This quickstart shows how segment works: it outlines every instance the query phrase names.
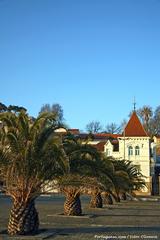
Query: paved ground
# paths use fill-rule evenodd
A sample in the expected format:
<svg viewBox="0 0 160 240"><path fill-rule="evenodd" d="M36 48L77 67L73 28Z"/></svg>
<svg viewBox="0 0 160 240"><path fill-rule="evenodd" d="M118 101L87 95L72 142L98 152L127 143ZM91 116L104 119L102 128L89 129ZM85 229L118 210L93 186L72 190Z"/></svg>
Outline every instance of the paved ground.
<svg viewBox="0 0 160 240"><path fill-rule="evenodd" d="M63 207L64 197L59 195L60 196L45 197L41 197L36 202L41 224L40 225L40 229L45 231L34 237L22 237L21 239L29 240L30 239L45 239L46 237L50 240L86 240L121 239L156 239L160 239L160 202L157 198L142 199L138 201L129 201L111 205L106 205L101 209L88 209L89 198L85 196L81 198L82 202L83 214L85 215L78 217L67 217L63 215ZM8 220L9 212L11 205L11 201L7 198L3 196L0 196L0 240L9 238L1 232L6 229Z"/></svg>

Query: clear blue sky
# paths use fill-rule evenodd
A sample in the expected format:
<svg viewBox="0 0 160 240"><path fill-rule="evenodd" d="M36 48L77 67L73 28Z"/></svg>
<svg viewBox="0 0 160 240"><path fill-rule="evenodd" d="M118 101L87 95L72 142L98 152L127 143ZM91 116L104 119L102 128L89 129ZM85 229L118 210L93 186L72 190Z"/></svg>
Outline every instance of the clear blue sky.
<svg viewBox="0 0 160 240"><path fill-rule="evenodd" d="M27 108L30 115L37 116L42 105L46 103L58 103L63 107L65 120L73 128L85 129L86 124L93 120L98 120L104 125L111 122L120 123L124 118L126 119L133 107L132 103L135 95L137 103L137 108L147 105L152 106L154 110L160 103L160 0L0 0L0 84L1 88L0 101L7 105L11 104L23 106Z"/></svg>

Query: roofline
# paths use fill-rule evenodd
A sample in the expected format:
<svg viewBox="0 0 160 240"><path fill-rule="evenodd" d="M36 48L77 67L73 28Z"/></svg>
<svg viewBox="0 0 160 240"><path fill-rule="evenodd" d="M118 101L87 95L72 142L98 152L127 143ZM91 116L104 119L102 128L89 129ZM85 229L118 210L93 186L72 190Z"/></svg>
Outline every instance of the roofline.
<svg viewBox="0 0 160 240"><path fill-rule="evenodd" d="M129 123L131 118L132 118L133 114L136 114L137 117L145 133L148 138L149 136L143 125L140 120L138 116L137 115L136 111L134 110L132 113L132 114L124 129L122 133L123 136L125 132L125 130L127 127ZM139 136L132 136L135 137L143 137L143 135ZM131 136L126 136L129 137Z"/></svg>

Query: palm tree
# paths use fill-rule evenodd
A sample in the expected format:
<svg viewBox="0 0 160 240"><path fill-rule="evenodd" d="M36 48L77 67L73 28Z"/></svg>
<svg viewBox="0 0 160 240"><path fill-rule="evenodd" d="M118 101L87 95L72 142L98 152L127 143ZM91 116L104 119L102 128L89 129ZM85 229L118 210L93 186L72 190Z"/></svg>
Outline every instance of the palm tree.
<svg viewBox="0 0 160 240"><path fill-rule="evenodd" d="M102 202L100 194L103 190L104 200L105 201L112 204L113 203L112 199L112 195L115 200L115 201L120 202L120 199L126 200L126 194L127 192L131 193L135 190L138 190L144 187L145 185L142 174L139 171L132 163L133 162L122 160L116 160L112 158L106 158L106 157L102 155L101 164L100 162L99 167L97 170L98 174L97 179L100 184L101 182L101 188L95 187L92 192L91 204L89 204L93 207L102 207Z"/></svg>
<svg viewBox="0 0 160 240"><path fill-rule="evenodd" d="M108 158L107 158L102 154L101 153L99 161L97 163L98 165L96 169L96 177L97 181L91 189L90 188L91 196L90 207L93 208L101 208L103 207L103 203L101 193L103 192L106 197L108 193L112 191L110 190L113 189L113 179L112 181L114 174L114 167L112 161Z"/></svg>
<svg viewBox="0 0 160 240"><path fill-rule="evenodd" d="M91 192L90 209L91 208L101 208L103 207L103 203L101 193L101 191L99 187L94 187Z"/></svg>
<svg viewBox="0 0 160 240"><path fill-rule="evenodd" d="M80 197L81 194L84 193L84 190L95 183L95 180L92 178L88 177L83 174L83 176L77 174L71 175L73 174L69 173L60 178L59 180L59 184L61 188L61 191L65 194L64 211L64 215L66 215L71 216L69 215L75 216L73 215L78 216L82 214L82 211Z"/></svg>
<svg viewBox="0 0 160 240"><path fill-rule="evenodd" d="M121 160L112 160L114 167L115 172L114 173L113 181L114 187L112 191L112 194L115 199L115 200L119 202L121 197L125 199L126 198L125 195L127 192L132 193L133 193L133 191L142 189L145 185L144 177L140 172L135 165L133 165L131 161Z"/></svg>
<svg viewBox="0 0 160 240"><path fill-rule="evenodd" d="M103 199L104 203L105 204L112 205L113 204L113 200L111 194L109 192L105 192L104 195L104 201Z"/></svg>
<svg viewBox="0 0 160 240"><path fill-rule="evenodd" d="M13 111L15 113L23 111L27 111L27 109L23 107L13 105L9 105L7 109L9 111Z"/></svg>
<svg viewBox="0 0 160 240"><path fill-rule="evenodd" d="M13 204L10 215L8 227L8 232L10 235L36 233L39 227L39 220L37 211L35 207L35 199L41 194L41 190L50 180L54 179L61 170L64 162L62 151L60 146L61 142L55 131L59 126L55 114L47 113L42 114L32 123L25 110L18 113L8 112L0 114L0 119L3 123L3 128L1 129L0 140L0 178L3 180L5 193L12 198Z"/></svg>
<svg viewBox="0 0 160 240"><path fill-rule="evenodd" d="M142 108L138 110L138 113L141 118L142 118L144 125L145 128L148 132L149 128L149 123L151 116L152 118L153 113L152 108L149 106L143 106Z"/></svg>
<svg viewBox="0 0 160 240"><path fill-rule="evenodd" d="M8 110L7 106L1 102L0 103L0 112L4 112Z"/></svg>
<svg viewBox="0 0 160 240"><path fill-rule="evenodd" d="M95 185L96 179L95 177L97 173L96 174L97 166L98 166L97 161L99 161L100 156L97 150L93 147L87 144L82 144L81 140L77 140L75 137L70 134L67 134L63 139L63 145L65 152L67 161L62 175L58 180L60 186L63 193L65 194L66 200L64 204L64 214L67 215L81 215L82 213L80 198L80 194L83 192L84 188L87 188Z"/></svg>

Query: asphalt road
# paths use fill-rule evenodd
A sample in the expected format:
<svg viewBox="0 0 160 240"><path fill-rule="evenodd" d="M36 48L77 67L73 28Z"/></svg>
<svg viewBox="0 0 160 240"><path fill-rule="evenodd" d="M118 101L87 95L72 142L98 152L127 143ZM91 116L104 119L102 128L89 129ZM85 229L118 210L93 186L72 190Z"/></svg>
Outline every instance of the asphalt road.
<svg viewBox="0 0 160 240"><path fill-rule="evenodd" d="M21 238L26 240L33 239L43 239L66 240L64 239L72 240L79 239L83 240L100 239L98 240L107 239L143 239L160 239L160 200L154 197L137 201L124 201L120 203L116 203L113 205L106 205L101 209L89 209L89 197L85 196L81 196L83 215L78 217L68 217L63 215L63 210L64 196L58 195L53 196L43 196L37 199L36 204L39 213L40 223L40 229L45 231L34 237L29 236ZM11 200L7 197L0 195L0 239L9 239L1 233L7 228L8 217L11 206Z"/></svg>

